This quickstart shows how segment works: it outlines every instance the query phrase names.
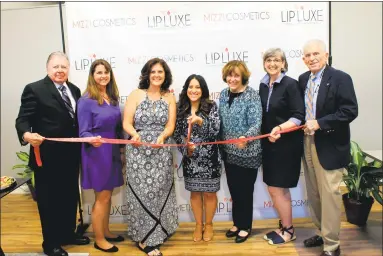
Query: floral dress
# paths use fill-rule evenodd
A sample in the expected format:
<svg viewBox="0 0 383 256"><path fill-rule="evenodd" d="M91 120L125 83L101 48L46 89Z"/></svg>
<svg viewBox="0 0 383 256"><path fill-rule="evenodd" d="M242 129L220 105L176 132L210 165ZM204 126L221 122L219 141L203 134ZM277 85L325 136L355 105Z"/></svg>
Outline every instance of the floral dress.
<svg viewBox="0 0 383 256"><path fill-rule="evenodd" d="M172 234L173 234L178 226L178 216L175 190L174 183L172 149L168 147L153 148L149 146L142 146L136 147L128 144L126 149L127 177L127 209L128 234L134 241L144 243L149 246L155 246L161 244ZM163 131L168 119L168 103L162 99L155 101L151 101L146 94L145 98L138 106L134 118L134 127L139 134L143 142L155 143L158 137Z"/></svg>

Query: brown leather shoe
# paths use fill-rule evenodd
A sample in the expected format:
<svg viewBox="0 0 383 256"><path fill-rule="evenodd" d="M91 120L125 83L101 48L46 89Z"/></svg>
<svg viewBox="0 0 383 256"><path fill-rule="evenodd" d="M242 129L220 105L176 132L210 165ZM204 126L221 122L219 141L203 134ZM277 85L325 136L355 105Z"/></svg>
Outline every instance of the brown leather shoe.
<svg viewBox="0 0 383 256"><path fill-rule="evenodd" d="M323 241L322 237L321 237L317 235L314 236L308 239L304 240L304 246L307 247L317 247L323 245Z"/></svg>
<svg viewBox="0 0 383 256"><path fill-rule="evenodd" d="M205 227L203 235L203 240L207 242L211 240L212 240L214 233L213 229L213 225L212 223L210 224L205 224Z"/></svg>
<svg viewBox="0 0 383 256"><path fill-rule="evenodd" d="M196 225L193 235L193 240L194 242L198 242L202 240L203 226L202 224L196 224Z"/></svg>
<svg viewBox="0 0 383 256"><path fill-rule="evenodd" d="M339 247L334 251L324 251L319 255L322 256L340 256L341 254L340 247Z"/></svg>

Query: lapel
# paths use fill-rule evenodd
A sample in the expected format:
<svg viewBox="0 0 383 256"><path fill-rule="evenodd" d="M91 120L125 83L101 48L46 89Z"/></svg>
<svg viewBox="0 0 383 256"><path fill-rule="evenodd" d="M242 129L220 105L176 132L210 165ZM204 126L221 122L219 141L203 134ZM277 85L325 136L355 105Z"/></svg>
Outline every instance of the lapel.
<svg viewBox="0 0 383 256"><path fill-rule="evenodd" d="M77 94L77 92L74 85L67 81L67 83L66 81L67 85L69 88L73 97L74 97L76 103L78 101L79 97Z"/></svg>
<svg viewBox="0 0 383 256"><path fill-rule="evenodd" d="M304 73L302 77L301 84L300 82L301 89L303 93L304 94L305 94L307 85L309 79L310 73L310 71L309 71L305 73Z"/></svg>
<svg viewBox="0 0 383 256"><path fill-rule="evenodd" d="M327 65L323 72L324 72L322 78L319 88L316 104L316 114L317 118L319 115L317 114L321 112L319 111L322 110L325 104L328 92L329 89L331 85L329 82L330 79L332 75L331 69L333 69Z"/></svg>
<svg viewBox="0 0 383 256"><path fill-rule="evenodd" d="M52 80L47 76L44 79L44 83L46 84L47 88L50 92L52 95L53 99L56 99L60 104L65 111L67 111L64 101L61 96Z"/></svg>

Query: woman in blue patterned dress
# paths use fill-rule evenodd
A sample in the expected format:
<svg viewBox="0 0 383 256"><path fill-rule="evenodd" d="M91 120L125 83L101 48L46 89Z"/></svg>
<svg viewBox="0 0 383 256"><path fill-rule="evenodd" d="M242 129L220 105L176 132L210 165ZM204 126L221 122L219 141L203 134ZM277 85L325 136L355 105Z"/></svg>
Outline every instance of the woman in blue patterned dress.
<svg viewBox="0 0 383 256"><path fill-rule="evenodd" d="M251 232L252 227L253 205L253 197L254 185L257 177L258 169L261 164L261 147L260 140L223 145L223 159L225 167L228 185L232 200L232 209L233 227L226 232L226 237L236 237L235 242L240 243L246 241ZM228 84L228 88L223 89L220 94L219 105L219 114L221 121L221 140L244 138L260 135L262 116L262 110L261 101L258 93L259 92L248 86L248 82L250 73L245 63L241 61L234 60L227 63L222 70L222 80Z"/></svg>
<svg viewBox="0 0 383 256"><path fill-rule="evenodd" d="M151 256L163 255L159 250L159 246L178 228L178 216L174 183L172 151L170 147L156 147L132 145L127 145L127 176L128 234L136 244L139 249ZM141 70L139 87L130 94L125 106L123 125L125 132L129 134L135 142L144 142L160 144L168 143L169 137L173 134L176 118L176 103L174 95L168 91L172 81L172 74L166 62L159 58L155 58L148 61Z"/></svg>
<svg viewBox="0 0 383 256"><path fill-rule="evenodd" d="M179 144L184 144L188 133L188 124L192 123L192 130L189 147L187 149L183 148L179 148L184 156L182 161L185 186L186 190L191 192L190 200L196 223L193 239L195 242L203 240L210 241L213 237L213 225L212 223L218 202L216 193L220 188L221 166L221 160L218 145L193 146L194 143L207 142L212 142L217 140L220 124L217 105L214 101L209 100L209 90L206 81L202 76L193 74L188 77L179 96L179 101L177 105L177 118L174 136L175 141ZM203 227L203 219L205 209L205 227Z"/></svg>

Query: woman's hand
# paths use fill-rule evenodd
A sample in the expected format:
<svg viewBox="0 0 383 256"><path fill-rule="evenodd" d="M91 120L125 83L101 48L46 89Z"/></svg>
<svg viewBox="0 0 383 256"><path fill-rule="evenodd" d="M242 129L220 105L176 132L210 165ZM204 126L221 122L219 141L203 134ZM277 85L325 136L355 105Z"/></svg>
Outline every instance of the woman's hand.
<svg viewBox="0 0 383 256"><path fill-rule="evenodd" d="M95 136L97 137L92 137L91 141L88 143L90 144L94 147L100 147L103 143L101 140L101 136Z"/></svg>
<svg viewBox="0 0 383 256"><path fill-rule="evenodd" d="M132 135L131 141L136 142L141 142L141 138L139 134L137 132L136 135L135 133L133 137ZM140 144L137 143L133 143L131 144L136 147Z"/></svg>
<svg viewBox="0 0 383 256"><path fill-rule="evenodd" d="M245 141L241 142L240 142L236 144L239 149L242 149L246 147L247 146L247 142ZM240 136L239 139L245 138L245 136Z"/></svg>
<svg viewBox="0 0 383 256"><path fill-rule="evenodd" d="M194 114L193 114L187 118L188 125L189 124L191 123L192 125L196 123L200 126L202 126L203 123L203 119L200 117Z"/></svg>
<svg viewBox="0 0 383 256"><path fill-rule="evenodd" d="M268 137L268 140L273 143L274 143L282 136L278 133L282 130L280 126L275 126L277 127L274 127L270 133L270 137Z"/></svg>
<svg viewBox="0 0 383 256"><path fill-rule="evenodd" d="M194 143L190 142L188 142L187 147L187 156L190 157L191 157L195 149L195 147Z"/></svg>

